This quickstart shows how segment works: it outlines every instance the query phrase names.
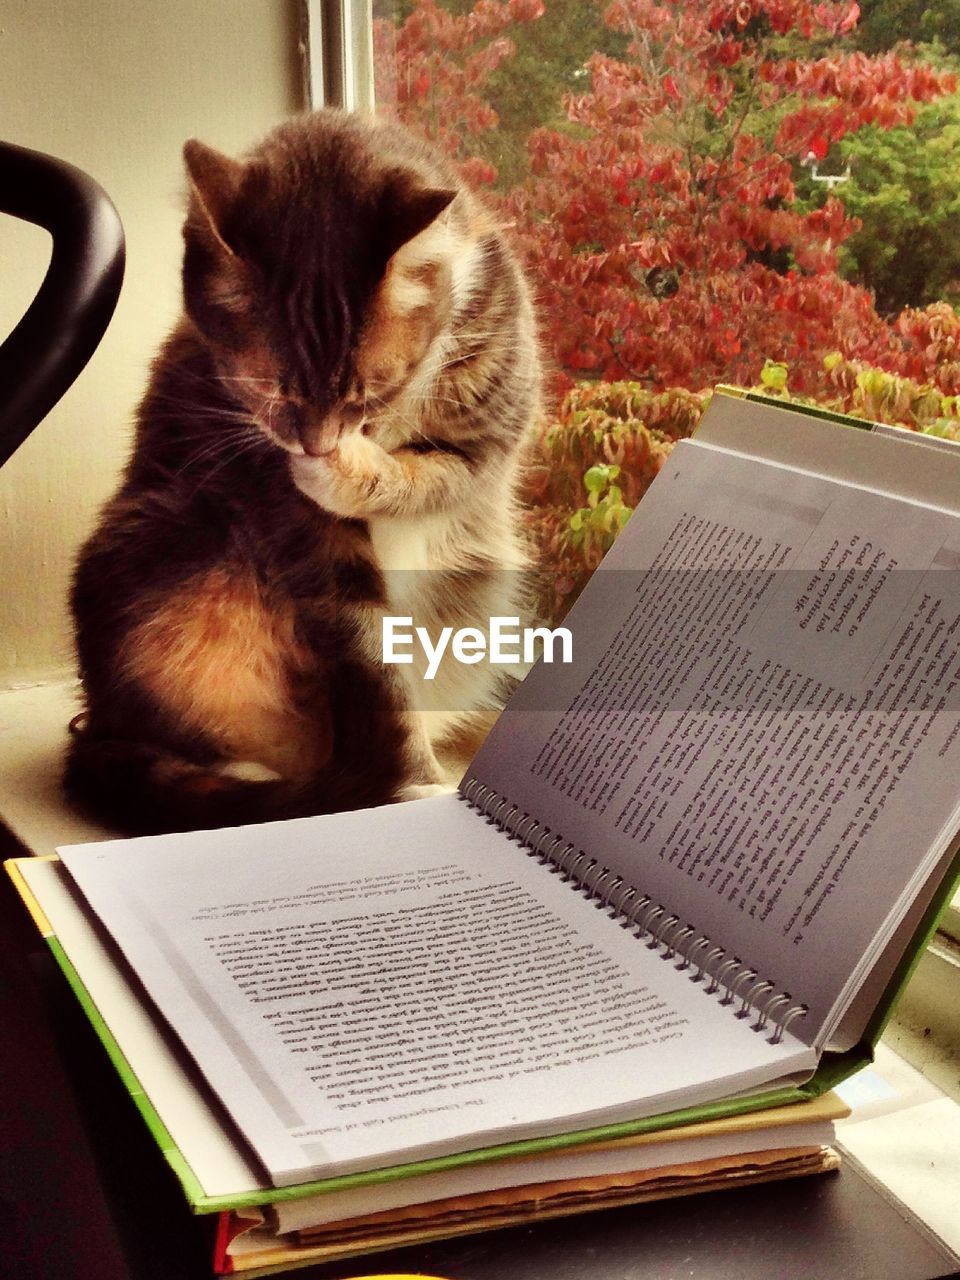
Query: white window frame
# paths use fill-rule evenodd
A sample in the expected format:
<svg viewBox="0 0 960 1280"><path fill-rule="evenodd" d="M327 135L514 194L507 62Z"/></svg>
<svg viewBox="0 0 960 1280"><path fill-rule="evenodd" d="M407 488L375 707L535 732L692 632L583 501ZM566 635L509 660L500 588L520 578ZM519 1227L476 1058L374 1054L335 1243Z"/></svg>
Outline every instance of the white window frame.
<svg viewBox="0 0 960 1280"><path fill-rule="evenodd" d="M305 97L310 107L332 106L368 114L374 112L374 77L372 0L301 0L301 48L303 63Z"/></svg>

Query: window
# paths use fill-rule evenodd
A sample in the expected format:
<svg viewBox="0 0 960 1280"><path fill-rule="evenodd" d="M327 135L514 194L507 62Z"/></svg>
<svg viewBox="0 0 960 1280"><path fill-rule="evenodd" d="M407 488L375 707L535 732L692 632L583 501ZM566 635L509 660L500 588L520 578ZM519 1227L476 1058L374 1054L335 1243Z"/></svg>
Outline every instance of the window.
<svg viewBox="0 0 960 1280"><path fill-rule="evenodd" d="M448 0L346 0L308 6L322 20L326 86L337 102L362 108L375 104L436 141L501 210L537 284L548 347L558 370L552 417L566 427L547 489L528 494L535 536L559 558L562 582L593 569L675 440L693 430L710 386L729 382L950 438L960 439L960 246L952 159L960 142L960 33L923 6L820 4L805 0ZM955 999L960 895L933 950L938 1000ZM603 450L603 429L629 423L619 474ZM547 603L560 615L569 601L560 594Z"/></svg>
<svg viewBox="0 0 960 1280"><path fill-rule="evenodd" d="M436 141L503 212L538 288L547 349L555 361L555 412L576 444L554 461L555 483L529 500L540 516L535 528L569 584L594 567L675 440L692 431L711 387L729 382L944 436L960 435L960 321L954 308L960 279L952 157L960 140L960 98L956 91L960 33L923 15L910 24L896 6L880 2L863 17L849 0L709 0L375 0L309 4L322 29L324 57L311 60L333 101L365 108L371 100ZM611 470L597 423L612 426L631 422L618 476ZM579 528L569 529L572 490L581 500ZM593 495L589 502L582 475L592 467ZM570 598L547 602L558 615ZM586 408L591 429L577 427Z"/></svg>

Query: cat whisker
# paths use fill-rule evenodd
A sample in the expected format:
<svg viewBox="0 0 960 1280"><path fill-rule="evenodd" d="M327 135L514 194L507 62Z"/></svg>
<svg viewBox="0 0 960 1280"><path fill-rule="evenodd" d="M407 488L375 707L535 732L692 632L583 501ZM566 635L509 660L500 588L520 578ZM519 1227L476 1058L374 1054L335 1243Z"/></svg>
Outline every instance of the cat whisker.
<svg viewBox="0 0 960 1280"><path fill-rule="evenodd" d="M425 440L431 439L419 426L417 420L395 409L387 414L383 414L384 419L397 424L413 436L418 436Z"/></svg>
<svg viewBox="0 0 960 1280"><path fill-rule="evenodd" d="M468 352L464 352L445 361L438 365L435 376L438 378L447 373L447 371L458 366L462 366L466 360L470 358L474 355L478 355L482 353L482 346L476 349L472 349Z"/></svg>
<svg viewBox="0 0 960 1280"><path fill-rule="evenodd" d="M449 358L441 362L443 366L454 363L463 357L464 352L483 345L499 336L496 331L483 332L472 331L468 334L458 335L456 343L451 345L449 349L452 353Z"/></svg>
<svg viewBox="0 0 960 1280"><path fill-rule="evenodd" d="M255 419L259 425L269 430L273 430L273 414L281 399L279 392L274 391L264 402L257 411L255 415Z"/></svg>
<svg viewBox="0 0 960 1280"><path fill-rule="evenodd" d="M218 458L224 453L234 456L254 442L259 444L262 437L257 433L235 430L223 433L206 442L204 446L188 455L176 474L180 474L212 458Z"/></svg>
<svg viewBox="0 0 960 1280"><path fill-rule="evenodd" d="M200 477L192 492L197 493L210 482L210 480L232 462L241 457L256 453L262 449L267 450L272 448L264 436L246 438L239 446L220 459Z"/></svg>
<svg viewBox="0 0 960 1280"><path fill-rule="evenodd" d="M484 342L499 337L498 331L494 330L487 331L472 330L459 332L454 336L454 341L451 345L452 349L462 349L466 346L472 346L479 342Z"/></svg>
<svg viewBox="0 0 960 1280"><path fill-rule="evenodd" d="M157 393L153 402L167 410L179 410L192 416L207 418L250 418L250 410L240 405L235 406L217 403L203 404L184 396L177 396L161 393Z"/></svg>
<svg viewBox="0 0 960 1280"><path fill-rule="evenodd" d="M154 420L161 423L174 423L189 427L200 426L205 430L209 427L221 427L236 430L251 429L256 425L254 419L248 414L227 415L223 414L206 414L185 410L181 413L170 411L154 414Z"/></svg>
<svg viewBox="0 0 960 1280"><path fill-rule="evenodd" d="M470 407L469 403L462 397L451 396L437 393L435 393L425 398L425 403L429 405L449 404L467 411Z"/></svg>
<svg viewBox="0 0 960 1280"><path fill-rule="evenodd" d="M184 368L179 370L176 382L176 386L191 385L216 390L221 380L219 375L209 372L202 372L192 369ZM168 389L158 388L157 393L160 398L168 397L171 393ZM220 390L227 391L222 386Z"/></svg>
<svg viewBox="0 0 960 1280"><path fill-rule="evenodd" d="M198 442L198 450L187 457L195 457L199 453L204 453L214 450L218 450L232 443L238 443L256 433L250 429L253 423L249 423L242 426L236 424L228 426L221 431L203 436Z"/></svg>

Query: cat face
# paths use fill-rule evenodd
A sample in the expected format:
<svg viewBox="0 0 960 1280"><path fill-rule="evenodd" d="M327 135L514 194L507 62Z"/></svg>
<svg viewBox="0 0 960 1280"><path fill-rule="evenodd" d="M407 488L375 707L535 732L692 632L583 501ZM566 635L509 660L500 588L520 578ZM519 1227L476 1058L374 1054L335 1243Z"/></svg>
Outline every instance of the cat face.
<svg viewBox="0 0 960 1280"><path fill-rule="evenodd" d="M376 130L334 113L319 113L281 126L247 162L235 161L194 140L183 150L191 185L191 203L185 228L184 291L188 313L210 346L224 388L274 444L292 453L319 456L330 452L347 431L396 438L403 415L396 406L426 371L428 356L449 312L450 274L445 247L451 236L445 213L457 190L432 184L430 175L376 150Z"/></svg>

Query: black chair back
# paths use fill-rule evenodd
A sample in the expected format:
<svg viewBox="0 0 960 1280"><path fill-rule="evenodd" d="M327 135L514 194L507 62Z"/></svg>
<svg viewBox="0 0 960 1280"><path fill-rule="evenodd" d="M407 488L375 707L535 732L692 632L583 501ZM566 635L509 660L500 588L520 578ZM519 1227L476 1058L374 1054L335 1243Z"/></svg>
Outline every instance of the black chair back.
<svg viewBox="0 0 960 1280"><path fill-rule="evenodd" d="M0 211L41 226L53 235L52 259L39 290L22 319L0 347L0 463L1 467L74 382L98 345L113 314L122 284L125 258L124 233L116 209L102 188L81 170L59 159L0 141Z"/></svg>

